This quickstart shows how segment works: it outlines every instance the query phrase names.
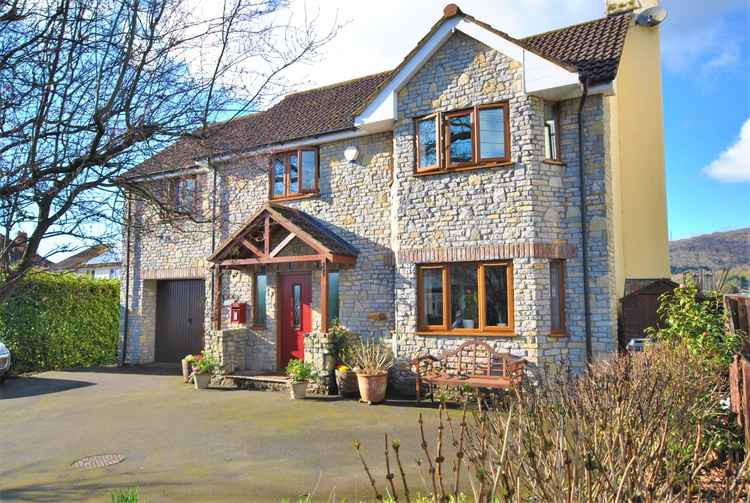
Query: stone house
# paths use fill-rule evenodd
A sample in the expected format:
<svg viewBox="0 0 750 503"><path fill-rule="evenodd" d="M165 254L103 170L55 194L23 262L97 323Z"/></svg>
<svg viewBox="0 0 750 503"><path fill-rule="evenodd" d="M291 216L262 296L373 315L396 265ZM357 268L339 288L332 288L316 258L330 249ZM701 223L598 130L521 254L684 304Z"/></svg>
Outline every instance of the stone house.
<svg viewBox="0 0 750 503"><path fill-rule="evenodd" d="M136 168L130 176L165 189L175 203L204 218L166 225L148 204L133 203L122 302L127 307L120 350L127 362L171 361L204 348L218 353L226 371L278 371L293 357L310 359L325 367L326 333L334 318L360 335L387 337L399 359L452 348L466 340L485 340L498 349L525 356L537 368L560 360L580 370L588 359L604 358L616 350L618 306L627 279L668 277L668 264L659 37L659 27L644 21L639 10L612 4L606 17L525 38L514 38L448 4L438 21L395 70L290 95L265 111L211 127L206 138L184 138Z"/></svg>

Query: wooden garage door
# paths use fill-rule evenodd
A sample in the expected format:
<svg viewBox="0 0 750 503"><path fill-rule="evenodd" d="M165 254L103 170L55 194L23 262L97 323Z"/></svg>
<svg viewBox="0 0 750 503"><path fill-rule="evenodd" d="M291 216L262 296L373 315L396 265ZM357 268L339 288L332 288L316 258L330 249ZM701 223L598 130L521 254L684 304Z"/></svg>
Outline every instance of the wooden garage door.
<svg viewBox="0 0 750 503"><path fill-rule="evenodd" d="M155 355L158 362L177 362L186 355L200 352L203 348L204 326L204 280L174 280L172 281L159 281L157 286Z"/></svg>

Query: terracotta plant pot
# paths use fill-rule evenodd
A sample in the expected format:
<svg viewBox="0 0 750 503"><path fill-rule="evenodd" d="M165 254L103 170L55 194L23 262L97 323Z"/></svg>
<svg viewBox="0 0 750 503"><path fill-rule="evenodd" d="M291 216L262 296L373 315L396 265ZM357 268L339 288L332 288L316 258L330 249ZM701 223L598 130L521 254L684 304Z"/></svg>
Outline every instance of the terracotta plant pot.
<svg viewBox="0 0 750 503"><path fill-rule="evenodd" d="M184 383L188 383L190 379L191 370L189 361L185 359L181 359L181 366L183 378Z"/></svg>
<svg viewBox="0 0 750 503"><path fill-rule="evenodd" d="M304 381L302 382L289 382L290 396L291 399L301 399L305 398L308 382Z"/></svg>
<svg viewBox="0 0 750 503"><path fill-rule="evenodd" d="M201 374L194 374L194 379L195 389L207 389L210 383L211 378L211 374L207 373Z"/></svg>
<svg viewBox="0 0 750 503"><path fill-rule="evenodd" d="M335 372L338 391L340 396L345 397L355 397L359 395L359 390L357 376L352 370L341 371L337 369Z"/></svg>
<svg viewBox="0 0 750 503"><path fill-rule="evenodd" d="M383 372L379 374L370 375L359 373L357 373L358 386L361 398L361 401L372 404L382 402L385 398L388 380L388 372Z"/></svg>

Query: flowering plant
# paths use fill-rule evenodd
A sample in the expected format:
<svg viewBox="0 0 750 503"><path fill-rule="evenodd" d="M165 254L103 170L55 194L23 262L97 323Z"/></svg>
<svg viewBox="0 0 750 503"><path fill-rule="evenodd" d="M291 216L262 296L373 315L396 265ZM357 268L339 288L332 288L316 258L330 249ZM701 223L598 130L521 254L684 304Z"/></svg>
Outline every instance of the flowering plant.
<svg viewBox="0 0 750 503"><path fill-rule="evenodd" d="M194 355L191 361L192 369L194 374L207 374L212 373L219 368L219 363L215 359L210 356L199 353L198 355Z"/></svg>

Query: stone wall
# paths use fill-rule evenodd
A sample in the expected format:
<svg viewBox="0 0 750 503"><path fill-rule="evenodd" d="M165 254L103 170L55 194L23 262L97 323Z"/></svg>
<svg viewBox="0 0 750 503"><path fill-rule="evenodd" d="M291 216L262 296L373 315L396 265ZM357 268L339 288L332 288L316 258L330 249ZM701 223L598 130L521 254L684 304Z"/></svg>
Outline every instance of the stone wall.
<svg viewBox="0 0 750 503"><path fill-rule="evenodd" d="M314 332L305 335L304 344L304 361L312 363L318 376L310 383L309 390L314 393L328 393L332 391L335 380L334 371L335 361L335 357L333 349L333 344L327 333Z"/></svg>

